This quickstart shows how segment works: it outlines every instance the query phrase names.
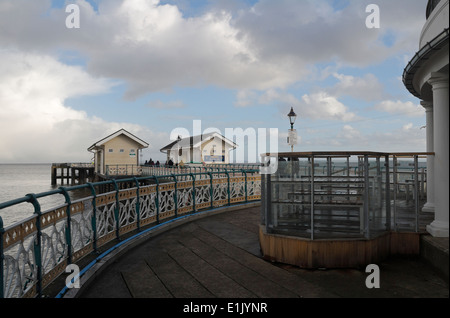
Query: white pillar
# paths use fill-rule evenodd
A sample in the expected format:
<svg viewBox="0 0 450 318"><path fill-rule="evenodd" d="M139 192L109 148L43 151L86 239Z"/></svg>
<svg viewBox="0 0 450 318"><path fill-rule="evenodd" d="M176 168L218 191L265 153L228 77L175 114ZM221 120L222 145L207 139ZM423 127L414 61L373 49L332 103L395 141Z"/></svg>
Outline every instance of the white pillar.
<svg viewBox="0 0 450 318"><path fill-rule="evenodd" d="M431 224L427 226L427 230L432 236L439 237L449 237L449 90L449 82L448 75L437 73L432 73L429 82L432 86L433 92L433 118L434 134L433 132L434 141L433 145L435 154L434 161L434 181L435 185L434 189L435 213L435 219Z"/></svg>
<svg viewBox="0 0 450 318"><path fill-rule="evenodd" d="M435 212L434 195L434 155L427 155L427 184L427 201L423 207L422 212ZM433 106L432 102L422 101L421 104L425 109L426 113L426 152L434 152L433 127Z"/></svg>

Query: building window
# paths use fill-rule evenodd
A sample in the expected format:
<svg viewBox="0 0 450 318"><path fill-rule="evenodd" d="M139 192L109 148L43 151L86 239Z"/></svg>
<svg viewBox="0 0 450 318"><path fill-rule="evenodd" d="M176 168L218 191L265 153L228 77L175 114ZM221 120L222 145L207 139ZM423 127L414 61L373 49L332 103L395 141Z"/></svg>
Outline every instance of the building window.
<svg viewBox="0 0 450 318"><path fill-rule="evenodd" d="M124 151L124 149L120 149L120 153L123 153Z"/></svg>
<svg viewBox="0 0 450 318"><path fill-rule="evenodd" d="M135 149L130 149L130 153L135 153Z"/></svg>
<svg viewBox="0 0 450 318"><path fill-rule="evenodd" d="M109 153L112 153L113 151L113 149L109 149Z"/></svg>

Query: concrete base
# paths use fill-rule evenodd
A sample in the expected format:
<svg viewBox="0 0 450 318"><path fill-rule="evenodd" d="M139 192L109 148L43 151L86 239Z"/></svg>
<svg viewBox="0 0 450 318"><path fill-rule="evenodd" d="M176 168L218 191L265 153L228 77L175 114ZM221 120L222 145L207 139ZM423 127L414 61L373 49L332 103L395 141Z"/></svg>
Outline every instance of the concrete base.
<svg viewBox="0 0 450 318"><path fill-rule="evenodd" d="M427 202L423 207L422 210L422 212L433 213L435 212L435 205L432 203Z"/></svg>
<svg viewBox="0 0 450 318"><path fill-rule="evenodd" d="M448 284L449 278L449 238L437 238L430 235L422 235L420 242L420 256L436 270L446 279Z"/></svg>
<svg viewBox="0 0 450 318"><path fill-rule="evenodd" d="M428 233L429 233L434 237L440 237L449 238L449 224L447 221L446 223L434 220L430 225L427 225L426 229Z"/></svg>

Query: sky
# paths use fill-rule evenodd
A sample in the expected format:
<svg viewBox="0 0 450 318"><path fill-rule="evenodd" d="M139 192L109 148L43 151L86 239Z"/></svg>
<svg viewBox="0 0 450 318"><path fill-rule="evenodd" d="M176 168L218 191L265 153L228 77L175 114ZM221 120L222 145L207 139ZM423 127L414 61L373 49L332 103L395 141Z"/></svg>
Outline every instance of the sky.
<svg viewBox="0 0 450 318"><path fill-rule="evenodd" d="M426 0L124 0L0 0L0 163L90 162L94 155L86 150L92 144L122 128L151 144L142 153L141 160L166 160L160 150L179 134L184 136L215 130L224 135L226 131L256 132L259 145L264 136L260 131L278 130L276 147L279 152L291 151L286 139L290 127L287 115L292 107L298 116L294 126L299 136L294 151L366 151L399 152L426 151L425 112L418 99L409 93L401 81L404 68L418 50L420 33L425 22ZM237 145L246 153L257 154L267 149L256 145L253 139L245 139ZM366 21L375 11L365 11L371 3L379 7L379 27L367 28ZM73 3L80 11L67 10Z"/></svg>

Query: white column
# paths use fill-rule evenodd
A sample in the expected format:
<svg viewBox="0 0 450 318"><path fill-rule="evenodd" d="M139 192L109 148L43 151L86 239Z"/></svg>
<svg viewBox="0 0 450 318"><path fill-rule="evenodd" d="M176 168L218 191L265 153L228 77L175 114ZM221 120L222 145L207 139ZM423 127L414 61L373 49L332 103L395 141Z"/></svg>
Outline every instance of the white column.
<svg viewBox="0 0 450 318"><path fill-rule="evenodd" d="M427 184L427 201L423 207L422 212L435 212L434 195L434 155L427 155ZM433 106L432 102L422 101L421 104L425 109L426 113L426 152L434 152L433 127Z"/></svg>
<svg viewBox="0 0 450 318"><path fill-rule="evenodd" d="M435 155L434 160L434 181L435 185L434 189L435 213L435 219L431 224L427 226L427 230L432 236L439 237L449 237L449 90L449 82L448 75L437 73L432 73L429 82L432 86L433 92L433 104L434 148Z"/></svg>
<svg viewBox="0 0 450 318"><path fill-rule="evenodd" d="M105 150L103 147L100 151L100 164L101 162L100 170L100 174L104 174L105 173L104 170L105 170L104 167L104 155Z"/></svg>

